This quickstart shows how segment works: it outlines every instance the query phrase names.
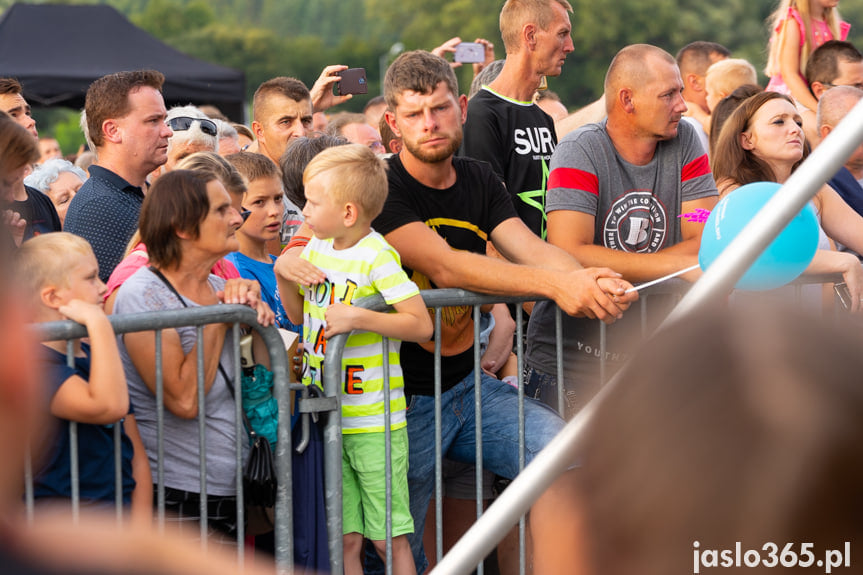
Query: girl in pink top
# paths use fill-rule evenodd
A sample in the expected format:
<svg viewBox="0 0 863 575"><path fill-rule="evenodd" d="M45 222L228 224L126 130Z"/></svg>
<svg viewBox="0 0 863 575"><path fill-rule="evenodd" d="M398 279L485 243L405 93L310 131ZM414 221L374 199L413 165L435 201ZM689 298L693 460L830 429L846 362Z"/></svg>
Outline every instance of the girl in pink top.
<svg viewBox="0 0 863 575"><path fill-rule="evenodd" d="M837 8L839 0L781 0L778 8L769 19L772 31L769 46L769 58L765 72L770 79L766 90L779 92L793 97L798 103L813 111L817 108L817 101L811 93L803 75L808 57L815 49L827 41L834 39L845 40L850 28L849 24L841 20Z"/></svg>

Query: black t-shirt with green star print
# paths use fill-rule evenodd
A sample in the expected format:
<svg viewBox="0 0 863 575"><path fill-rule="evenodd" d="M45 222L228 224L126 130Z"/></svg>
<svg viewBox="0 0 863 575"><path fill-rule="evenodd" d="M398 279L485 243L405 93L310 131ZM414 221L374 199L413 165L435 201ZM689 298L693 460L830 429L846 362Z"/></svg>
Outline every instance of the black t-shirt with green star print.
<svg viewBox="0 0 863 575"><path fill-rule="evenodd" d="M544 239L546 235L545 214L545 196L549 161L558 142L552 118L536 105L530 102L521 102L501 96L484 86L469 102L466 122L464 126L464 139L459 154L488 162L507 188L519 216L533 232Z"/></svg>

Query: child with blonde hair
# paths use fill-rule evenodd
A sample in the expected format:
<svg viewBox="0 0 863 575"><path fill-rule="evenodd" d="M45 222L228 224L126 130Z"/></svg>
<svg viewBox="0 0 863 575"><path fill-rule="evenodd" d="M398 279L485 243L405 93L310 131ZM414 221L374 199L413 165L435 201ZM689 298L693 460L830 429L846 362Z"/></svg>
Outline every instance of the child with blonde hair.
<svg viewBox="0 0 863 575"><path fill-rule="evenodd" d="M369 538L383 559L385 553L386 509L384 441L386 435L383 361L389 363L392 461L392 534L393 572L399 575L410 575L416 572L407 534L414 532L407 485L408 436L406 427L404 384L399 359L400 340L426 342L432 337L433 325L418 289L402 269L398 253L369 225L382 209L389 189L384 163L365 145L344 145L323 150L307 165L303 178L306 200L303 214L314 235L300 256L306 265L286 266L290 275L280 277L280 289L287 314L293 323L304 322L304 385L320 385L327 340L337 334L349 333L342 359L341 413L343 440L343 534L345 574L361 575L363 540ZM355 300L378 293L395 309L393 313L378 312L353 306ZM383 336L389 338L386 361L382 349Z"/></svg>
<svg viewBox="0 0 863 575"><path fill-rule="evenodd" d="M120 426L121 458L121 501L131 507L133 520L150 521L152 505L152 485L148 461L130 407L129 393L114 331L103 309L103 299L106 289L98 274L98 266L93 250L85 239L66 232L39 235L25 243L18 249L15 272L26 293L31 295L31 319L39 323L70 319L86 326L89 344L74 339L69 349L65 340L43 342L40 356L49 410L58 425L47 457L36 470L34 492L36 499L53 500L71 498L71 475L69 422L77 422L78 443L79 487L81 501L98 506L113 505L117 497L115 491L114 426ZM73 366L67 359L67 351L73 355Z"/></svg>
<svg viewBox="0 0 863 575"><path fill-rule="evenodd" d="M817 109L817 102L808 89L804 76L807 61L810 54L818 47L832 39L845 40L851 25L842 21L838 12L838 0L780 0L778 8L769 18L771 33L767 66L765 72L770 79L766 90L779 92L793 97L798 104L812 110Z"/></svg>
<svg viewBox="0 0 863 575"><path fill-rule="evenodd" d="M713 63L707 70L705 78L706 103L711 113L718 102L729 95L740 86L747 85L758 85L757 74L754 66L748 60L736 58L730 58Z"/></svg>

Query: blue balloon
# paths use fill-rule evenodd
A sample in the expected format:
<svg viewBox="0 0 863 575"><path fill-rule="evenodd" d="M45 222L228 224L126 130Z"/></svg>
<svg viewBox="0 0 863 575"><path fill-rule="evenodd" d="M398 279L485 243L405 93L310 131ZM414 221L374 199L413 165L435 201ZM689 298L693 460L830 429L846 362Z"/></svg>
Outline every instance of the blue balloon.
<svg viewBox="0 0 863 575"><path fill-rule="evenodd" d="M753 264L736 285L736 289L751 290L766 290L776 288L786 284L798 277L810 263L816 252L819 238L819 224L814 208L808 204L786 227ZM782 187L775 182L756 182L739 187L721 200L708 217L703 232L699 255L699 266L706 271L724 249L753 218L774 194Z"/></svg>

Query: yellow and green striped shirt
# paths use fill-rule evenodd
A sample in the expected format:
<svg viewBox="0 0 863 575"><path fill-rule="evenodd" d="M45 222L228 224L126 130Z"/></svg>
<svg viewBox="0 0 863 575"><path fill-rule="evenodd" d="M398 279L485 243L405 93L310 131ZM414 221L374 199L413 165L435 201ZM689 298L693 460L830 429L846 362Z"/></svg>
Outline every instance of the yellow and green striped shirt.
<svg viewBox="0 0 863 575"><path fill-rule="evenodd" d="M420 293L417 286L409 280L401 266L399 255L379 233L372 231L352 247L342 250L334 249L332 240L311 239L301 256L323 271L328 276L324 283L309 288L299 287L304 297L304 361L303 384L321 386L323 361L326 350L324 314L328 306L334 303L350 304L357 299L380 293L390 306ZM342 383L341 406L343 433L384 432L383 349L383 337L375 333L353 331L348 338L342 361ZM388 344L391 422L392 430L406 427L404 385L399 359L400 341L390 339Z"/></svg>

